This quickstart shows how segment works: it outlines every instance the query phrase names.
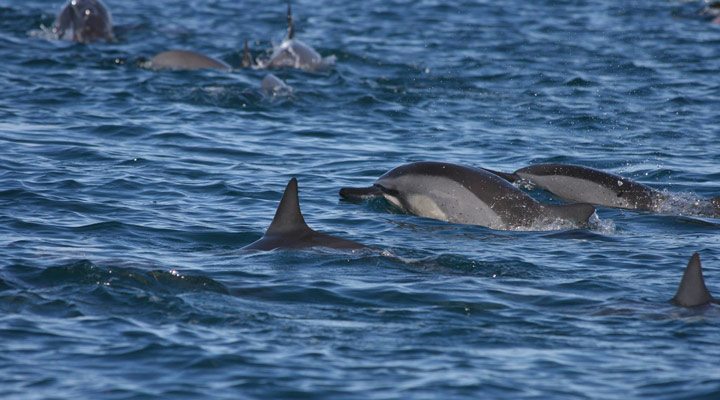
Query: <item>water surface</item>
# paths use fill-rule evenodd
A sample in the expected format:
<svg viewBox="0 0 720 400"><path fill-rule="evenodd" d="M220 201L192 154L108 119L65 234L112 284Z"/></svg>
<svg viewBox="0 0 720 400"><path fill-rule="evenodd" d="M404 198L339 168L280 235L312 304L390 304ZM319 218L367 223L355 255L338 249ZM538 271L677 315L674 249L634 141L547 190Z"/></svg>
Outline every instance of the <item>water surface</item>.
<svg viewBox="0 0 720 400"><path fill-rule="evenodd" d="M452 2L426 1L294 2L298 37L338 63L323 75L287 70L275 73L295 89L291 97L264 98L255 91L266 71L154 72L137 67L137 60L171 48L197 50L239 67L245 37L258 54L283 38L285 27L283 2L107 2L117 26L118 43L84 45L44 39L39 26L51 26L60 1L9 1L0 6L0 258L0 394L7 399L74 398L132 399L201 398L717 398L720 394L720 306L690 311L669 304L691 252L701 252L709 288L720 296L720 220L694 216L662 215L600 208L594 228L535 232L509 232L445 223L398 213L383 203L355 204L338 200L339 187L367 185L390 168L411 161L436 160L510 171L538 161L576 163L617 173L681 197L702 198L720 194L720 79L720 28L697 15L701 2L614 1ZM291 176L299 177L302 208L311 227L374 247L378 252L354 253L323 251L244 253L240 249L262 235ZM544 192L530 192L541 201L557 201Z"/></svg>

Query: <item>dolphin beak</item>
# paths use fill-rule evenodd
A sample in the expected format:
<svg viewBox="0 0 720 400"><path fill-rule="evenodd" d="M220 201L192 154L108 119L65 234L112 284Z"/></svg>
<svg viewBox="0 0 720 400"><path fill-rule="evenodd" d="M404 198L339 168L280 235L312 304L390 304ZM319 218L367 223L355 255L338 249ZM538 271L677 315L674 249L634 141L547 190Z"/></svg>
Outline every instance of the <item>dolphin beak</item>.
<svg viewBox="0 0 720 400"><path fill-rule="evenodd" d="M353 200L357 201L366 200L378 197L383 197L383 192L376 186L369 187L359 188L345 187L340 189L339 194L343 199L349 200Z"/></svg>

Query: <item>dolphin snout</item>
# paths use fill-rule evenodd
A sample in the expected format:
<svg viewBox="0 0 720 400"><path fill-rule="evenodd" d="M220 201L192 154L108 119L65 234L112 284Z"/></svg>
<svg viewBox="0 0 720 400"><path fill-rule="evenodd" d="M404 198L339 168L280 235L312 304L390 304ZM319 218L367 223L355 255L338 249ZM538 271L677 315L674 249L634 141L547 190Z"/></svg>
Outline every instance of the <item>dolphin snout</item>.
<svg viewBox="0 0 720 400"><path fill-rule="evenodd" d="M342 199L359 201L360 200L365 200L383 196L382 192L379 187L374 186L369 187L355 188L349 187L345 187L340 189L339 194Z"/></svg>

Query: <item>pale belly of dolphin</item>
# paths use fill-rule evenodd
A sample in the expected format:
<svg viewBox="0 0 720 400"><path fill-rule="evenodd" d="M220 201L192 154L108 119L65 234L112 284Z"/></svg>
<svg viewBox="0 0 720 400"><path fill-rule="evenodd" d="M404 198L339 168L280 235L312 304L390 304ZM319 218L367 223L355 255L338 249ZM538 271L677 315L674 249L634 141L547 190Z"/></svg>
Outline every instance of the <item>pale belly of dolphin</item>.
<svg viewBox="0 0 720 400"><path fill-rule="evenodd" d="M535 185L548 191L563 199L570 201L604 205L613 207L634 209L637 208L636 204L630 199L623 198L618 196L619 191L624 183L618 181L617 191L594 182L583 179L566 176L548 175L534 175L523 173L517 173L521 178L529 181Z"/></svg>
<svg viewBox="0 0 720 400"><path fill-rule="evenodd" d="M464 187L451 180L439 177L425 178L421 185L417 185L418 190L405 193L403 199L399 200L390 195L385 195L386 199L407 212L420 216L455 223L468 224L486 226L493 229L507 229L508 225L491 207L480 199L473 193ZM400 181L405 180L400 177Z"/></svg>

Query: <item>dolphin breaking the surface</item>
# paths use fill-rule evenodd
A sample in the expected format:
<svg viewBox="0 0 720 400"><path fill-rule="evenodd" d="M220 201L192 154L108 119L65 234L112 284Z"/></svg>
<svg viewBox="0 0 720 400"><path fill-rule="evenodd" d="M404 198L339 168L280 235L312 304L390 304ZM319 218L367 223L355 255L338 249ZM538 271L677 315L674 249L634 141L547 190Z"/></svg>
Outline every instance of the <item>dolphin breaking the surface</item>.
<svg viewBox="0 0 720 400"><path fill-rule="evenodd" d="M257 65L260 68L295 68L307 71L319 71L334 65L336 59L334 56L322 57L314 48L295 38L295 31L290 4L288 2L287 14L288 30L285 38L278 46L274 48L271 56L265 60L258 60Z"/></svg>
<svg viewBox="0 0 720 400"><path fill-rule="evenodd" d="M538 202L511 184L486 170L441 162L415 162L392 169L377 179L373 186L365 188L342 188L339 193L342 198L359 200L377 197L381 197L408 213L449 222L478 225L501 230L521 229L525 230L546 229L551 224L558 222L575 226L586 225L596 209L590 204L546 205Z"/></svg>
<svg viewBox="0 0 720 400"><path fill-rule="evenodd" d="M296 249L314 247L323 247L346 250L354 250L367 248L361 244L314 231L305 222L300 209L298 193L298 184L296 178L292 178L287 185L282 198L272 221L262 238L244 247L245 250L253 250L264 251L276 249Z"/></svg>
<svg viewBox="0 0 720 400"><path fill-rule="evenodd" d="M57 17L53 28L53 32L58 38L63 39L71 40L82 43L88 43L99 40L104 40L111 41L115 40L112 25L110 13L100 0L70 0L61 11Z"/></svg>
<svg viewBox="0 0 720 400"><path fill-rule="evenodd" d="M271 73L270 73L265 76L261 82L261 89L264 94L268 96L275 96L290 95L293 91L292 87L288 85L278 77Z"/></svg>
<svg viewBox="0 0 720 400"><path fill-rule="evenodd" d="M669 203L670 196L658 190L621 176L592 168L571 164L550 163L546 164L537 164L522 168L512 173L507 173L487 170L511 182L522 180L526 181L549 192L562 199L574 202L582 202L609 207L653 212L664 211ZM692 207L695 214L720 217L720 198L717 197Z"/></svg>
<svg viewBox="0 0 720 400"><path fill-rule="evenodd" d="M151 59L142 65L155 70L187 70L214 69L228 71L232 68L227 63L196 52L183 50L172 50L162 52L156 55Z"/></svg>
<svg viewBox="0 0 720 400"><path fill-rule="evenodd" d="M185 50L169 50L157 54L151 59L141 63L142 67L158 70L186 70L215 69L225 71L229 71L232 69L230 65L222 61L197 52ZM241 67L252 67L252 58L247 40L244 41L243 54Z"/></svg>

